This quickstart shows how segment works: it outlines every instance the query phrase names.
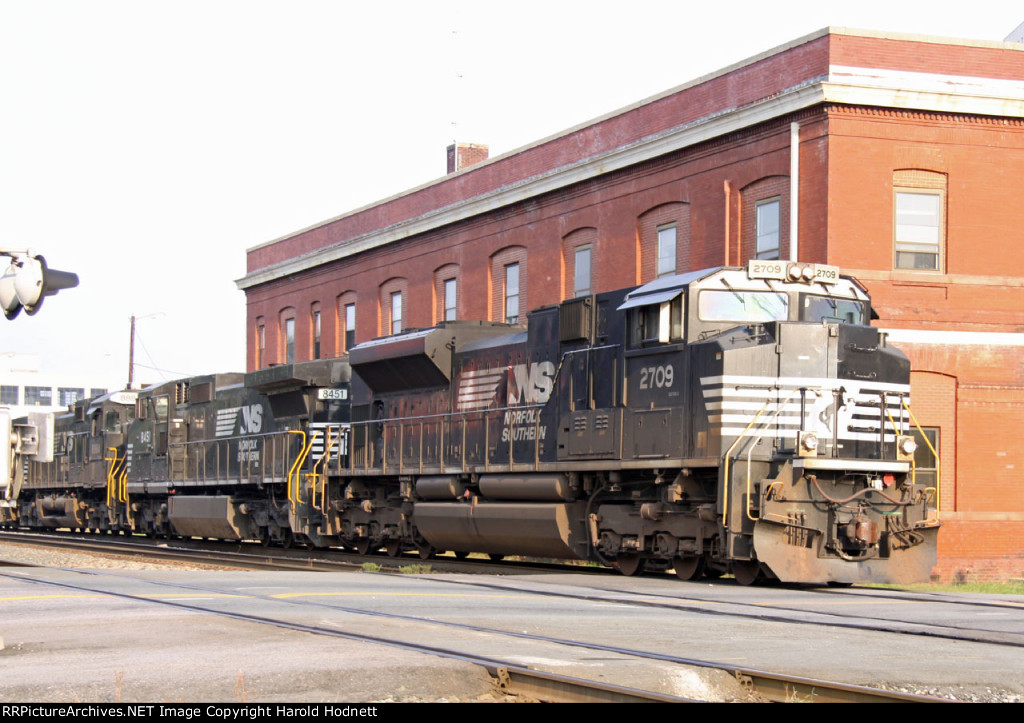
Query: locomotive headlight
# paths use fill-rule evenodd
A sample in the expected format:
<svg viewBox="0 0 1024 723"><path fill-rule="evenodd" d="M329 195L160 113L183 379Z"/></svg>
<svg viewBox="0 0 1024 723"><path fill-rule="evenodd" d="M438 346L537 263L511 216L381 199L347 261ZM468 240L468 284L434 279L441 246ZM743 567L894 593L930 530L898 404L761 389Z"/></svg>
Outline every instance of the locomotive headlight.
<svg viewBox="0 0 1024 723"><path fill-rule="evenodd" d="M817 434L813 432L799 432L797 441L798 453L800 457L815 456L817 453L819 440Z"/></svg>
<svg viewBox="0 0 1024 723"><path fill-rule="evenodd" d="M815 275L815 271L813 267L809 266L804 266L801 271L801 276L803 280L808 282L813 281Z"/></svg>
<svg viewBox="0 0 1024 723"><path fill-rule="evenodd" d="M918 446L914 437L907 435L898 437L897 442L897 447L898 455L900 460L908 460L912 458Z"/></svg>

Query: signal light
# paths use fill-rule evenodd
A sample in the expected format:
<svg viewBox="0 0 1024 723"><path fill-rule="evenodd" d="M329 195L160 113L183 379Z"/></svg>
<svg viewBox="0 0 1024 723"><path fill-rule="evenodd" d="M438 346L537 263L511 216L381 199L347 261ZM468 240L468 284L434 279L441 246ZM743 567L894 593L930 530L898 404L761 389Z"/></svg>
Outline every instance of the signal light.
<svg viewBox="0 0 1024 723"><path fill-rule="evenodd" d="M0 278L0 307L7 319L14 319L24 307L27 314L33 315L39 310L45 297L53 295L63 289L76 287L79 282L77 274L49 268L43 256L33 256L28 253L4 251L0 250L0 255L7 255L13 257L11 263Z"/></svg>

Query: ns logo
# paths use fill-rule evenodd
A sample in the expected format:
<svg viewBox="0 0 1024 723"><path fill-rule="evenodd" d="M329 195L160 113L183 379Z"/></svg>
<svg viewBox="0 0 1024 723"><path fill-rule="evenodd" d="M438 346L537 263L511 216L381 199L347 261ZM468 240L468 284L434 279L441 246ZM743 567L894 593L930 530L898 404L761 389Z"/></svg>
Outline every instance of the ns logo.
<svg viewBox="0 0 1024 723"><path fill-rule="evenodd" d="M542 404L547 402L553 389L555 370L554 364L550 360L531 364L520 364L509 367L507 385L507 402L508 406L524 404Z"/></svg>
<svg viewBox="0 0 1024 723"><path fill-rule="evenodd" d="M244 406L241 409L241 417L239 434L259 434L262 428L262 415L263 409L261 405L255 404L254 405Z"/></svg>

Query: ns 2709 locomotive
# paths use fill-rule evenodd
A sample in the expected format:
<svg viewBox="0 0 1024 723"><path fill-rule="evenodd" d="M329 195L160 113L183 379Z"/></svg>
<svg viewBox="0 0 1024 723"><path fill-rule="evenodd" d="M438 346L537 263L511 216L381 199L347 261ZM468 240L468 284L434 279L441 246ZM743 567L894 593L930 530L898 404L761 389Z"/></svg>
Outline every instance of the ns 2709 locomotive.
<svg viewBox="0 0 1024 723"><path fill-rule="evenodd" d="M870 325L870 300L862 287L830 266L755 261L746 268L718 268L663 278L635 289L591 295L533 311L524 326L458 321L360 344L343 360L331 360L174 382L139 392L133 418L104 442L105 485L88 495L68 470L42 484L43 469L60 462L37 462L20 488L20 524L112 529L348 547L359 550L477 553L597 560L630 575L648 568L672 569L684 580L731 573L743 584L770 577L789 582L902 582L927 579L936 557L938 491L915 476L908 359ZM91 510L99 524L71 520L75 510Z"/></svg>

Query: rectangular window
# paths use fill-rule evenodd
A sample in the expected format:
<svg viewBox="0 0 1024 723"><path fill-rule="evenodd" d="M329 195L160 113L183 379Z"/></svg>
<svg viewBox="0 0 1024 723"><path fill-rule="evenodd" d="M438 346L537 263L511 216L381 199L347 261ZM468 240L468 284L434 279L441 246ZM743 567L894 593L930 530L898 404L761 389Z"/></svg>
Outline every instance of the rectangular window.
<svg viewBox="0 0 1024 723"><path fill-rule="evenodd" d="M505 322L511 324L519 323L520 295L519 263L515 263L505 267Z"/></svg>
<svg viewBox="0 0 1024 723"><path fill-rule="evenodd" d="M939 427L922 427L920 431L916 427L912 430L917 446L914 456L914 471L917 484L925 484L929 486L935 486L937 482L937 460L932 448L939 453ZM925 440L931 443L931 449Z"/></svg>
<svg viewBox="0 0 1024 723"><path fill-rule="evenodd" d="M657 276L670 275L676 273L677 241L676 230L676 226L674 225L658 228L658 239Z"/></svg>
<svg viewBox="0 0 1024 723"><path fill-rule="evenodd" d="M320 311L317 310L312 312L312 359L319 359L321 352L321 322Z"/></svg>
<svg viewBox="0 0 1024 723"><path fill-rule="evenodd" d="M0 388L0 404L9 405L17 405L19 402L19 386L14 386L2 385Z"/></svg>
<svg viewBox="0 0 1024 723"><path fill-rule="evenodd" d="M85 399L85 388L59 388L58 390L59 406L71 406L77 401Z"/></svg>
<svg viewBox="0 0 1024 723"><path fill-rule="evenodd" d="M355 346L356 323L355 304L345 304L344 340L344 347L343 351L348 351Z"/></svg>
<svg viewBox="0 0 1024 723"><path fill-rule="evenodd" d="M266 343L265 338L265 327L262 323L256 326L256 363L255 365L257 369L262 368L265 362L265 347Z"/></svg>
<svg viewBox="0 0 1024 723"><path fill-rule="evenodd" d="M575 249L574 282L574 297L588 296L590 294L591 280L591 246L582 246Z"/></svg>
<svg viewBox="0 0 1024 723"><path fill-rule="evenodd" d="M30 386L25 386L25 405L34 406L52 406L52 387Z"/></svg>
<svg viewBox="0 0 1024 723"><path fill-rule="evenodd" d="M97 388L90 388L90 399L96 398L96 397L104 395L107 393L107 389Z"/></svg>
<svg viewBox="0 0 1024 723"><path fill-rule="evenodd" d="M760 202L756 206L756 259L780 259L780 210L781 204L779 198Z"/></svg>
<svg viewBox="0 0 1024 723"><path fill-rule="evenodd" d="M295 359L295 318L290 318L285 320L285 363L290 364L294 363Z"/></svg>
<svg viewBox="0 0 1024 723"><path fill-rule="evenodd" d="M444 280L444 320L448 321L457 319L457 282L455 278Z"/></svg>
<svg viewBox="0 0 1024 723"><path fill-rule="evenodd" d="M402 292L395 292L391 294L391 334L399 334L402 330Z"/></svg>
<svg viewBox="0 0 1024 723"><path fill-rule="evenodd" d="M932 270L940 270L940 255L942 243L942 194L935 192L919 192L897 191L895 201L895 267L899 269Z"/></svg>

